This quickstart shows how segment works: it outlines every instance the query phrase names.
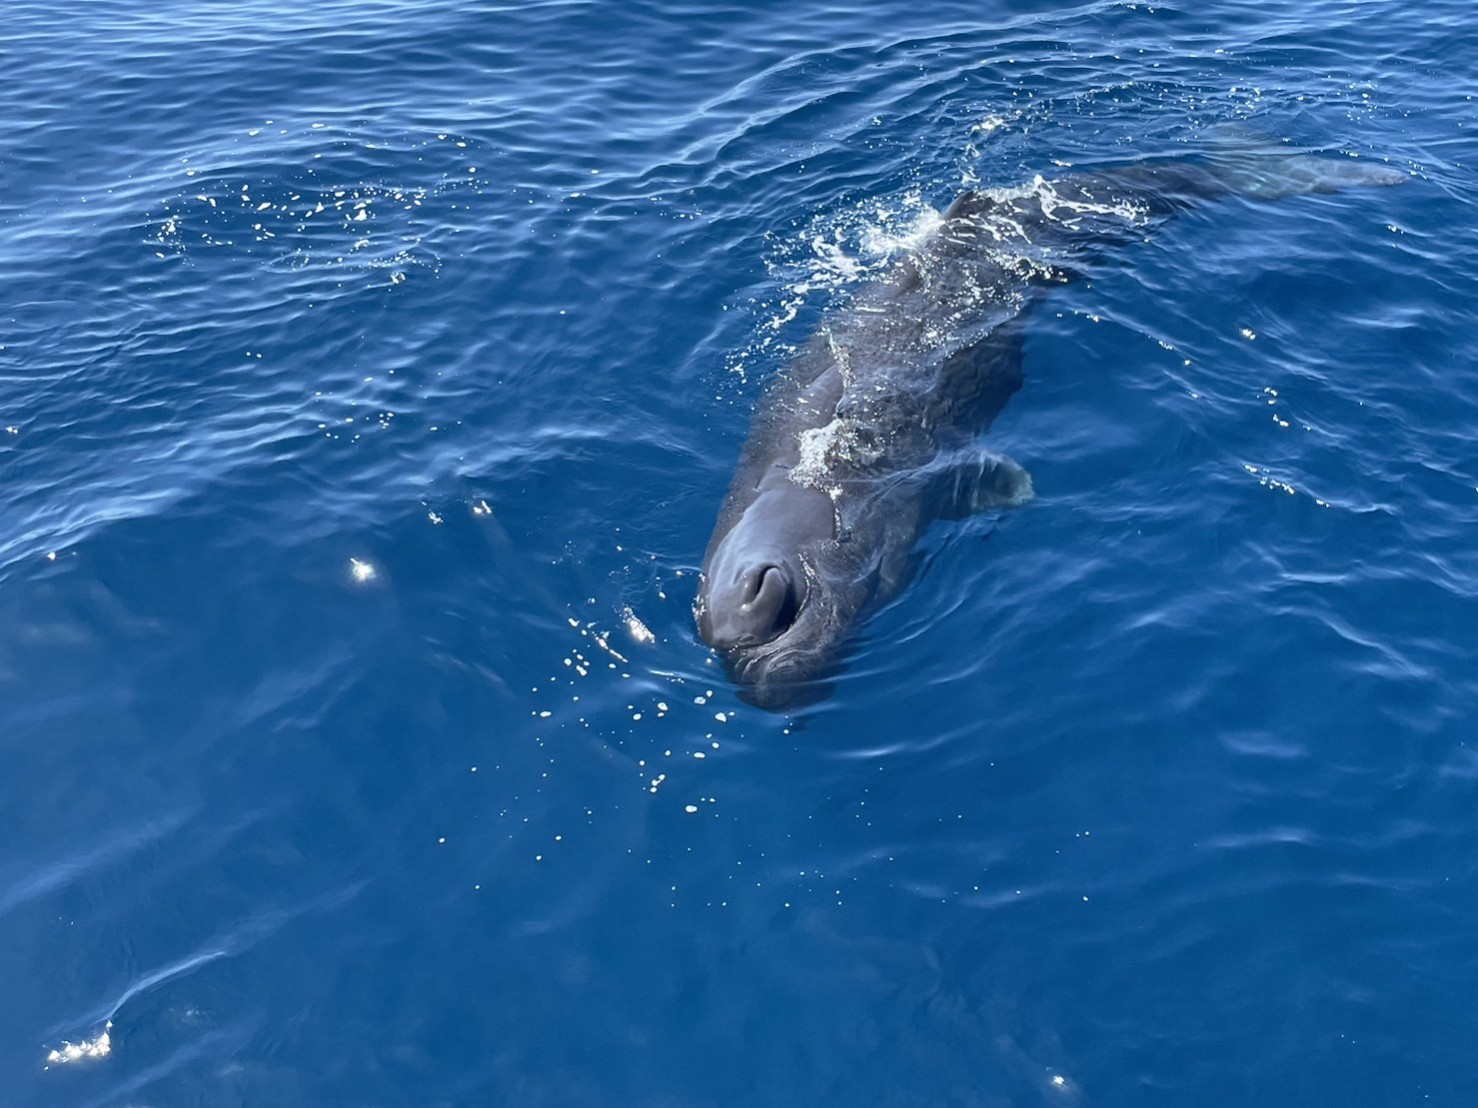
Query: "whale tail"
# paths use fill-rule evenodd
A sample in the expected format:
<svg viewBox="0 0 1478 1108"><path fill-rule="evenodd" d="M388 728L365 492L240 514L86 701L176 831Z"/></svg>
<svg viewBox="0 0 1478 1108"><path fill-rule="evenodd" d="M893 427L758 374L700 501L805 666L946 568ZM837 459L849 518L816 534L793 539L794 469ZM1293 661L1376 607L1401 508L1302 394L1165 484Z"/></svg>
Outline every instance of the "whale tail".
<svg viewBox="0 0 1478 1108"><path fill-rule="evenodd" d="M1262 199L1279 199L1291 196L1334 193L1352 188L1396 186L1407 182L1408 174L1396 168L1353 155L1338 155L1306 150L1290 150L1285 146L1264 138L1250 143L1243 137L1239 142L1223 135L1208 160L1207 169L1226 192Z"/></svg>
<svg viewBox="0 0 1478 1108"><path fill-rule="evenodd" d="M1167 215L1206 201L1237 195L1270 201L1300 195L1336 193L1350 188L1396 186L1409 180L1407 172L1366 158L1293 148L1244 129L1224 129L1217 134L1213 148L1194 161L1152 161L1106 169L1078 179L1083 185L1104 184L1124 189L1149 206L1151 213Z"/></svg>

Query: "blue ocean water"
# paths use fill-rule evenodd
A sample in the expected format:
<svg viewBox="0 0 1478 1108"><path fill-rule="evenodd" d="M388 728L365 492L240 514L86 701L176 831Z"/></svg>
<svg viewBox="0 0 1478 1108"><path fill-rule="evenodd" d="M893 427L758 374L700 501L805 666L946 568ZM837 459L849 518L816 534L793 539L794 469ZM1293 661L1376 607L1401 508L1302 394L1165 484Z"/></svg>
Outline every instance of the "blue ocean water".
<svg viewBox="0 0 1478 1108"><path fill-rule="evenodd" d="M1308 1105L1472 1104L1478 1088L1478 863L1478 302L1473 15L1460 3L786 3L600 2L10 0L0 17L0 868L0 1102L16 1105ZM1023 508L934 526L911 584L862 626L829 697L790 715L745 704L692 629L697 567L758 395L789 353L963 189L1204 150L1231 132L1401 168L1404 187L1209 204L1155 230L1032 312L1022 388L988 437L1033 472L1038 497Z"/></svg>

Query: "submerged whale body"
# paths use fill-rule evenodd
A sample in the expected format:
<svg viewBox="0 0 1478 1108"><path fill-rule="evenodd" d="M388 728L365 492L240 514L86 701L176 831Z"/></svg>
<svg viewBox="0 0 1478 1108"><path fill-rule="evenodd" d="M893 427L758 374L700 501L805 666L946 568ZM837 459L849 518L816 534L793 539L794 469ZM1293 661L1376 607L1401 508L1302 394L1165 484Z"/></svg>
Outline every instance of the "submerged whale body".
<svg viewBox="0 0 1478 1108"><path fill-rule="evenodd" d="M1004 190L966 192L951 205L927 242L829 316L763 395L704 559L694 615L701 638L721 654L746 699L766 707L783 707L814 694L851 628L869 607L896 594L906 580L917 540L931 521L1024 502L1032 496L1031 478L1017 463L983 449L979 439L1022 381L1020 355L1023 315L1038 296L1110 246L1135 240L1153 225L1194 204L1236 194L1267 198L1402 182L1404 174L1369 162L1299 153L1243 153L1194 162L1141 163Z"/></svg>

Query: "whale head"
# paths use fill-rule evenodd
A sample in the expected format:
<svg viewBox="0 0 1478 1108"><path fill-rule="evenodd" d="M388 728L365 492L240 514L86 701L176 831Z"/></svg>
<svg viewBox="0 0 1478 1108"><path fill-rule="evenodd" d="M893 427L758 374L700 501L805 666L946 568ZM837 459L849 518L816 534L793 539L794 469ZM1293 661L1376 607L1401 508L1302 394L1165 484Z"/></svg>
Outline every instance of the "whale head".
<svg viewBox="0 0 1478 1108"><path fill-rule="evenodd" d="M764 707L780 708L809 699L810 685L829 665L861 600L843 545L835 536L835 507L825 494L786 482L759 493L726 529L721 525L710 545L694 610L700 637L720 654L745 699Z"/></svg>

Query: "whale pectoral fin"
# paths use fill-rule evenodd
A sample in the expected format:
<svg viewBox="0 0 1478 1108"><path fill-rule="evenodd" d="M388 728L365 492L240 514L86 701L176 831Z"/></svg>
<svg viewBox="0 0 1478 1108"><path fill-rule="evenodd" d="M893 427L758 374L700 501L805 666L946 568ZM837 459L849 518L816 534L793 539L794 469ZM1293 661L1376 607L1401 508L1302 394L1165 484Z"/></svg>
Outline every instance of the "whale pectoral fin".
<svg viewBox="0 0 1478 1108"><path fill-rule="evenodd" d="M949 519L962 519L989 509L1018 507L1034 497L1033 481L1027 470L1005 455L982 452L952 467L942 478L939 517Z"/></svg>

